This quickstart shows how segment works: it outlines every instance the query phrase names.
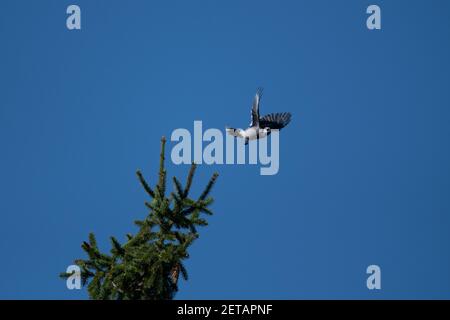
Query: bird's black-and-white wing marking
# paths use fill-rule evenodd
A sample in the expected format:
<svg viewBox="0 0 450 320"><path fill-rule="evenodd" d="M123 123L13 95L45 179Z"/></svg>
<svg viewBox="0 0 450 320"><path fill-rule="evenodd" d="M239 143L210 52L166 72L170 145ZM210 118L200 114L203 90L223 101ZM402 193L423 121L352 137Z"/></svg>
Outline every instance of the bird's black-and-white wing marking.
<svg viewBox="0 0 450 320"><path fill-rule="evenodd" d="M259 112L259 106L262 95L263 88L259 87L254 98L251 113L251 120L250 127L259 126L260 113Z"/></svg>
<svg viewBox="0 0 450 320"><path fill-rule="evenodd" d="M288 111L284 113L274 113L268 114L264 116L259 119L259 125L261 128L280 129L284 127L289 123L291 119L291 115Z"/></svg>

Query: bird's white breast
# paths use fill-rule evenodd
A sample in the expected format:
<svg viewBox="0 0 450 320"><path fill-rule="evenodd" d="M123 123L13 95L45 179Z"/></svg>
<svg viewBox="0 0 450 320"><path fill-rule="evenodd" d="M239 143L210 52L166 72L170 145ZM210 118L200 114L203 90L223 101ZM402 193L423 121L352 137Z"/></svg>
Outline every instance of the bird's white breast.
<svg viewBox="0 0 450 320"><path fill-rule="evenodd" d="M263 129L257 128L250 127L252 128L248 128L244 131L243 132L243 137L250 139L248 140L253 140L259 138L257 137L262 138L267 136L267 132Z"/></svg>

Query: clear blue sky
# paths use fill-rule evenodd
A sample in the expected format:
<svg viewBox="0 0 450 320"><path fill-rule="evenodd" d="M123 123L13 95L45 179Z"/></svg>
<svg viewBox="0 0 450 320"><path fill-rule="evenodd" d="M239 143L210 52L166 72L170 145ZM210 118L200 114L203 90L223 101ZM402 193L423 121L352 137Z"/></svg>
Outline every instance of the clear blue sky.
<svg viewBox="0 0 450 320"><path fill-rule="evenodd" d="M187 265L191 279L182 285L177 298L450 298L450 2L445 0L424 1L287 1L219 0L165 1L47 0L33 1L1 0L0 5L0 235L0 298L43 298L70 299L87 298L86 290L68 291L58 276L75 258L84 257L80 244L92 230L103 248L108 250L110 234L123 239L125 234L136 230L131 221L146 216L145 195L133 173L140 167L151 182L156 180L160 136L169 136L175 128L192 128L194 120L203 120L204 127L245 126L249 121L249 108L257 85L266 87L260 112L292 111L293 122L281 132L280 171L276 176L260 176L258 166L200 166L195 184L198 192L214 170L221 174L213 193L216 199L213 216L193 247ZM82 31L67 31L65 23L67 5L77 3L82 9ZM365 27L366 9L369 4L379 4L382 10L382 31L370 31ZM382 268L382 290L374 293L366 288L366 266L376 264ZM168 164L169 176L185 176L188 167Z"/></svg>

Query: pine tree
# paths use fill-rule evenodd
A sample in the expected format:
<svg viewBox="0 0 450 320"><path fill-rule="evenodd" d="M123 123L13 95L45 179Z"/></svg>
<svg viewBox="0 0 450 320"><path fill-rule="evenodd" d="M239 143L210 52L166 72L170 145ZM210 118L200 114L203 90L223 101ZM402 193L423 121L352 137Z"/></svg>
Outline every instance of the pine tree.
<svg viewBox="0 0 450 320"><path fill-rule="evenodd" d="M209 208L213 201L209 194L218 176L217 172L213 174L197 201L189 197L189 193L196 168L196 164L192 164L184 188L177 178L173 176L174 191L166 197L166 172L164 163L165 147L165 137L161 141L161 147L158 183L155 188L151 188L144 178L141 172L137 170L137 176L143 188L151 199L144 204L149 210L148 216L143 220L134 221L139 230L135 235L127 234L127 240L122 245L116 238L111 237L111 247L110 254L100 252L94 234L89 234L89 241L82 243L82 248L87 254L89 258L75 260L75 264L81 268L81 281L83 286L87 285L89 295L91 299L144 299L148 300L163 299L172 299L178 290L178 280L181 273L183 279L188 280L188 273L182 261L189 257L188 248L198 236L197 227L207 225L204 215L213 215ZM61 278L68 278L72 274L62 273Z"/></svg>

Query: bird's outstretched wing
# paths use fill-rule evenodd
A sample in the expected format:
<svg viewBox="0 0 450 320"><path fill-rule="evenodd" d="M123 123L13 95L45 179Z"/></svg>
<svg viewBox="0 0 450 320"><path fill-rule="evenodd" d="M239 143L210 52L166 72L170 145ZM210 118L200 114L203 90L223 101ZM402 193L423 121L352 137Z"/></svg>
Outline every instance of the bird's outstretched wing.
<svg viewBox="0 0 450 320"><path fill-rule="evenodd" d="M291 118L291 113L287 112L283 112L285 113L274 113L268 114L264 116L259 119L259 124L261 128L265 128L267 127L271 129L280 129L284 127L290 122Z"/></svg>
<svg viewBox="0 0 450 320"><path fill-rule="evenodd" d="M263 88L259 87L257 90L256 94L253 101L251 113L251 121L250 125L251 127L255 126L259 126L260 115L259 111L259 107L260 101L262 96Z"/></svg>

